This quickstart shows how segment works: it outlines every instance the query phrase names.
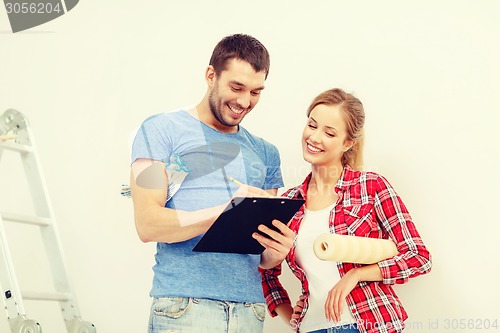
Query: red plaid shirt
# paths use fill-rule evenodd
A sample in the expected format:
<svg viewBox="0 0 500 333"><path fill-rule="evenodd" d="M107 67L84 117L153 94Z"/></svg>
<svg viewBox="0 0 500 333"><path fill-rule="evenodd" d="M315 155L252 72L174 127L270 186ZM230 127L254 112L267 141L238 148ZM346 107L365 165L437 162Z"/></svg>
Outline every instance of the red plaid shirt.
<svg viewBox="0 0 500 333"><path fill-rule="evenodd" d="M396 245L399 253L395 256L378 263L384 280L377 282L359 282L346 299L349 308L357 322L360 333L370 333L374 332L389 333L402 331L407 314L391 285L406 283L408 279L429 272L432 266L430 253L425 247L405 206L395 191L385 178L373 172L359 172L345 166L342 176L336 185L335 190L339 197L338 204L334 207L335 213L329 215L334 218L329 221L330 233L376 238L392 239ZM269 310L273 317L277 315L275 309L278 304L291 303L288 294L281 284L278 277L281 273L281 264L272 269L261 270L264 293ZM298 323L294 326L299 330L298 325L307 311L309 290L305 273L295 260L295 245L285 258L291 270L302 283L302 293L305 297L305 304ZM307 190L311 173L301 185L290 189L281 196L292 198L307 198ZM304 206L293 217L290 227L294 232L298 232L304 213ZM351 269L362 266L361 264L345 263L338 263L337 267L341 277Z"/></svg>

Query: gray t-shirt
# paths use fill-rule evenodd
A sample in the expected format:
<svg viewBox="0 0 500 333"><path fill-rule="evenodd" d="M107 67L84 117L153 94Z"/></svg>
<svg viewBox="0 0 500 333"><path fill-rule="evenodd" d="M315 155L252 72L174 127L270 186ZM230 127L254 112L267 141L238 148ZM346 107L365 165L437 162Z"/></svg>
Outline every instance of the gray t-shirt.
<svg viewBox="0 0 500 333"><path fill-rule="evenodd" d="M280 168L280 157L276 147L262 139L251 134L240 125L237 133L226 134L219 132L196 119L184 110L159 114L146 119L138 130L132 148L132 162L139 158L146 158L164 162L169 176L169 193L174 193L165 206L169 208L187 211L192 211L219 205L229 200L238 187L226 178L230 176L244 183L264 189L281 188L283 184ZM157 243L156 264L153 268L154 274L153 286L150 296L157 297L169 296L203 298L240 302L264 302L258 268L261 256L255 255L192 252L201 235L189 240L173 244Z"/></svg>

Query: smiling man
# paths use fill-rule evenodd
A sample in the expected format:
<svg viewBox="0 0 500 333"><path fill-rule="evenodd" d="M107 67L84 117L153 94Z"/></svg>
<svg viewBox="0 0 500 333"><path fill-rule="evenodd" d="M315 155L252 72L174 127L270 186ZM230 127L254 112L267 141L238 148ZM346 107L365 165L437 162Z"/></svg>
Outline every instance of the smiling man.
<svg viewBox="0 0 500 333"><path fill-rule="evenodd" d="M264 83L268 73L263 71L256 72L252 65L244 60L234 58L226 61L225 68L220 68L219 73L214 65L208 67L206 73L206 78L209 88L208 92L204 99L196 108L201 120L210 126L224 133L232 133L237 132L239 124L243 119L253 108L259 100L261 92L264 88Z"/></svg>
<svg viewBox="0 0 500 333"><path fill-rule="evenodd" d="M271 239L258 235L254 237L266 248L261 255L193 252L193 248L238 190L238 186L228 180L228 175L252 187L241 187L251 195L276 194L278 188L283 186L279 153L275 146L247 131L240 123L259 101L269 70L269 53L257 39L247 35L237 34L223 38L216 46L205 73L207 88L205 96L194 108L177 110L153 116L145 120L135 136L132 152L131 191L134 204L135 222L139 238L145 242L157 242L153 286L150 294L153 298L149 328L149 333L168 332L223 332L254 333L262 331L266 312L258 267L267 268L273 267L285 257L293 243L294 234L283 223L276 223L281 232L264 229Z"/></svg>

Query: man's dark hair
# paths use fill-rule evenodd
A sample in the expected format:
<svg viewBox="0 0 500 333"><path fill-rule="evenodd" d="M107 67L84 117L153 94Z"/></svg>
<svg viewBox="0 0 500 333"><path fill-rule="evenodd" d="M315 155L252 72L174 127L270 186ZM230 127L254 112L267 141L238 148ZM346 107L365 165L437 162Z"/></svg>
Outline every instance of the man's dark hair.
<svg viewBox="0 0 500 333"><path fill-rule="evenodd" d="M214 68L216 75L220 75L221 72L226 69L227 62L232 59L238 59L248 62L256 72L264 71L266 80L269 72L270 64L270 57L268 52L264 45L254 37L244 34L235 34L223 38L216 46L213 51L209 64Z"/></svg>

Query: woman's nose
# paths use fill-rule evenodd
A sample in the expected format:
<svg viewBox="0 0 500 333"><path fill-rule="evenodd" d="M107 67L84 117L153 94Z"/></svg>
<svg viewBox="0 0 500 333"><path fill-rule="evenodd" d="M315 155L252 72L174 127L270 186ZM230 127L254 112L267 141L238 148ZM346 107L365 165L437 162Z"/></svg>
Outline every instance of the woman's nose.
<svg viewBox="0 0 500 333"><path fill-rule="evenodd" d="M320 135L319 131L313 131L309 137L309 138L312 142L316 142L316 143L320 141Z"/></svg>

